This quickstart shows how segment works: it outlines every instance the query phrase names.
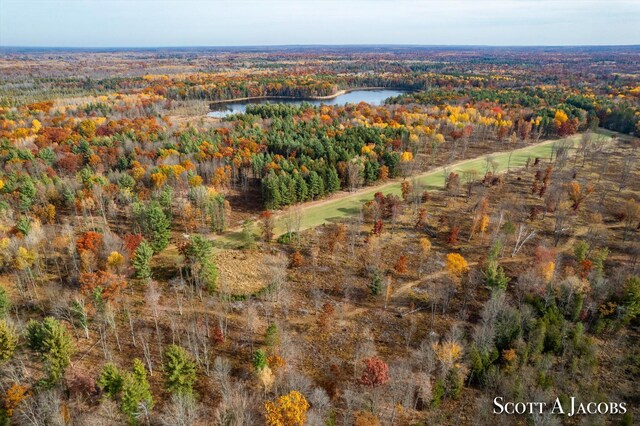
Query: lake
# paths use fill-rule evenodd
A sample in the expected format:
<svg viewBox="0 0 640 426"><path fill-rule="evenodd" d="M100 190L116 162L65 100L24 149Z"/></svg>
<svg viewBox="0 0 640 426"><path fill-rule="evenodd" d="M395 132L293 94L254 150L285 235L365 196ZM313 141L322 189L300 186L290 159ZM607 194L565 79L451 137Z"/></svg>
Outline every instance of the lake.
<svg viewBox="0 0 640 426"><path fill-rule="evenodd" d="M211 111L207 115L211 117L222 118L232 114L245 112L247 105L255 104L280 103L295 105L299 105L305 102L314 105L343 105L349 103L356 103L364 102L373 105L381 105L385 99L405 93L406 92L401 90L381 89L375 90L355 90L330 99L316 99L312 100L292 99L255 99L231 102L215 104L211 104Z"/></svg>

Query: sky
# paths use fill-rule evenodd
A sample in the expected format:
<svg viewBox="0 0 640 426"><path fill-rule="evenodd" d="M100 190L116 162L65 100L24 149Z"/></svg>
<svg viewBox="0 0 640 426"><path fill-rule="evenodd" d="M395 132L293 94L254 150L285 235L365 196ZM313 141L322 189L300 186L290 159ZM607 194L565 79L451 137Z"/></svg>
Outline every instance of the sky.
<svg viewBox="0 0 640 426"><path fill-rule="evenodd" d="M227 46L325 44L502 45L601 45L640 44L640 0L331 0L0 0L0 46L88 47Z"/></svg>

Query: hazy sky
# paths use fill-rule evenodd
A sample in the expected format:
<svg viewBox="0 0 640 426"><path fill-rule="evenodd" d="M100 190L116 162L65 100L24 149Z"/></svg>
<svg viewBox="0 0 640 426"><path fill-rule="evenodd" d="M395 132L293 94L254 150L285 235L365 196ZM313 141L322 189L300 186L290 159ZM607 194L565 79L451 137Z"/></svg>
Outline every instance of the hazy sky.
<svg viewBox="0 0 640 426"><path fill-rule="evenodd" d="M555 45L640 44L640 0L394 0L89 0L0 0L0 46L66 46L70 47L157 46L215 46L305 44L364 44L481 45Z"/></svg>

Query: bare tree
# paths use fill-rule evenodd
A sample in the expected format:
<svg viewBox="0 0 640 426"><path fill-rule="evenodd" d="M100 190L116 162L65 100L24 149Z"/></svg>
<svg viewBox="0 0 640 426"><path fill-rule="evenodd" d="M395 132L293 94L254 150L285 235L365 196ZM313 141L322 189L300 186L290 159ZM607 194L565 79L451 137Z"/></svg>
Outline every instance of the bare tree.
<svg viewBox="0 0 640 426"><path fill-rule="evenodd" d="M521 223L518 226L516 233L516 239L512 253L513 258L531 238L536 235L536 230L529 230L525 224Z"/></svg>
<svg viewBox="0 0 640 426"><path fill-rule="evenodd" d="M190 426L198 423L200 417L196 402L193 397L182 393L172 394L170 403L166 405L160 418L160 424L168 426Z"/></svg>
<svg viewBox="0 0 640 426"><path fill-rule="evenodd" d="M214 415L215 419L215 424L233 426L250 426L256 424L258 419L256 414L252 408L254 405L251 396L239 385L236 383L228 394L224 395L220 404L217 408Z"/></svg>
<svg viewBox="0 0 640 426"><path fill-rule="evenodd" d="M61 399L59 390L55 389L49 390L42 390L32 397L23 401L15 415L18 424L36 426L64 426L66 423L61 414Z"/></svg>

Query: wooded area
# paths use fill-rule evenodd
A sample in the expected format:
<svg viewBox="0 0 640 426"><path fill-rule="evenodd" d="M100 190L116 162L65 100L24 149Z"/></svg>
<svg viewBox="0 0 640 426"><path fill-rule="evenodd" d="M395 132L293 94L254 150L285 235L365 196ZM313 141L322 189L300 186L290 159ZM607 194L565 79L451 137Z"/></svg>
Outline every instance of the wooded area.
<svg viewBox="0 0 640 426"><path fill-rule="evenodd" d="M514 418L492 415L494 396L513 401L626 401L628 411L594 420L594 424L633 424L640 416L638 403L640 299L640 52L635 47L595 48L437 48L234 51L6 51L1 55L0 114L0 423L42 425L93 424L350 425L513 424ZM210 102L249 97L284 96L307 99L352 88L395 88L407 92L377 105L256 104L222 119L207 116ZM545 415L516 417L519 424L578 424L581 420ZM362 205L338 208L341 199L365 193Z"/></svg>

